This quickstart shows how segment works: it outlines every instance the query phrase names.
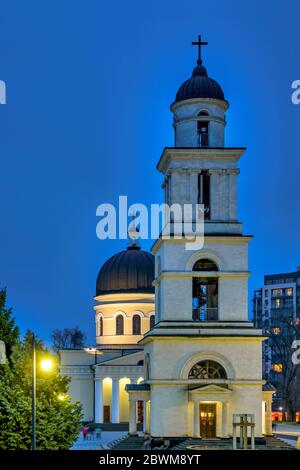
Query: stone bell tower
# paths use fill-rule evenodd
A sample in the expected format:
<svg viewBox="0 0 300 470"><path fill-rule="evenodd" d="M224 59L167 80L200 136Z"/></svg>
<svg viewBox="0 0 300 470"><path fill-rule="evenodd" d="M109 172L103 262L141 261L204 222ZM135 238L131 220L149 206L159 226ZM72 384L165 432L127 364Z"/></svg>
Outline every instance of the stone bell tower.
<svg viewBox="0 0 300 470"><path fill-rule="evenodd" d="M185 233L181 239L160 237L153 245L152 251L155 256L155 326L145 336L141 342L144 346L145 358L145 384L139 389L129 390L131 399L138 399L138 393L143 394L143 400L150 401L150 432L152 436L175 437L189 436L200 437L228 437L232 435L232 420L235 413L247 413L255 415L255 435L262 436L262 372L261 343L263 339L261 330L255 329L248 318L248 246L251 236L244 235L237 214L237 193L238 163L246 148L225 148L224 138L226 121L225 113L229 105L219 84L208 75L201 58L201 48L204 44L199 36L197 44L199 48L198 60L190 78L181 85L171 106L174 119L175 146L164 149L157 166L164 177L163 185L166 204L204 204L204 244L202 249L187 247Z"/></svg>

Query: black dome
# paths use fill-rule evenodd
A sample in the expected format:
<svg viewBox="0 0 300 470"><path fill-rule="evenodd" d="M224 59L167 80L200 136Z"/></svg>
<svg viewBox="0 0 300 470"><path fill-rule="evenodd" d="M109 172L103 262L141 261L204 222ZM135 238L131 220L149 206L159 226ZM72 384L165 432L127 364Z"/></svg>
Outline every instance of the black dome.
<svg viewBox="0 0 300 470"><path fill-rule="evenodd" d="M196 98L210 98L222 100L225 100L223 91L220 85L216 81L209 77L208 77L206 69L202 64L198 64L194 69L191 77L182 84L177 92L175 102Z"/></svg>
<svg viewBox="0 0 300 470"><path fill-rule="evenodd" d="M154 293L154 288L152 285L154 278L154 256L150 253L141 249L137 246L129 246L128 248L114 255L106 261L100 270L97 278L96 287L96 295L110 294L115 293Z"/></svg>

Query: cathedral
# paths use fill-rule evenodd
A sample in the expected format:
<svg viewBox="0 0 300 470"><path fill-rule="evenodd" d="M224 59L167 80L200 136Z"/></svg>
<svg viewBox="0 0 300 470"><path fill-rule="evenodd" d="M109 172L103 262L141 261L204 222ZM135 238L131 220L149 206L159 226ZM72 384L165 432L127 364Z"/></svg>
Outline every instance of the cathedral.
<svg viewBox="0 0 300 470"><path fill-rule="evenodd" d="M201 38L199 38L197 63L190 77L179 88L171 108L175 138L174 147L165 147L156 167L163 177L165 204L202 204L204 208L204 244L201 250L187 249L185 233L180 239L172 236L167 239L161 236L154 243L150 253L144 250L134 241L129 242L127 248L108 259L100 269L96 283L95 310L96 342L94 346L77 350L60 350L61 373L71 378L70 393L73 400L79 400L83 406L85 420L97 423L127 423L129 434L137 434L141 422L144 433L153 437L173 438L182 437L206 438L231 437L233 433L233 420L235 415L248 414L254 417L256 438L272 434L271 411L273 389L262 380L262 331L254 327L248 318L248 244L252 237L243 233L242 224L238 218L237 181L239 173L238 164L246 149L242 147L225 147L224 141L227 111L229 104L220 85L208 75L201 58Z"/></svg>

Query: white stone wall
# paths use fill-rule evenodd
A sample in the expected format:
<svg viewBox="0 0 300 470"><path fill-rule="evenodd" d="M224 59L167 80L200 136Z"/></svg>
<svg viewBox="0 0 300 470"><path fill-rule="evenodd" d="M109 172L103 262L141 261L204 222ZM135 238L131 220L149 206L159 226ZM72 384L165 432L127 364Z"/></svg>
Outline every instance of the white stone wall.
<svg viewBox="0 0 300 470"><path fill-rule="evenodd" d="M248 321L248 240L241 237L235 237L231 239L227 237L222 240L217 238L205 237L205 243L202 250L195 252L184 248L184 240L165 241L157 249L156 256L160 258L161 271L159 280L161 292L160 311L160 319L165 320L183 320L190 321L192 317L192 278L200 274L192 271L192 267L197 260L203 258L209 258L215 261L219 269L218 273L219 319L231 321ZM155 289L158 290L158 284Z"/></svg>
<svg viewBox="0 0 300 470"><path fill-rule="evenodd" d="M225 112L228 107L226 103L219 100L217 100L206 98L201 99L197 98L183 101L172 105L171 110L174 116L175 142L175 147L197 147L197 120L208 121L209 123L209 147L224 147L224 141ZM197 116L202 111L206 112L209 116Z"/></svg>
<svg viewBox="0 0 300 470"><path fill-rule="evenodd" d="M152 386L151 389L151 404L150 423L151 435L155 437L163 436L167 437L184 436L189 436L188 404L188 395L186 391L186 387Z"/></svg>

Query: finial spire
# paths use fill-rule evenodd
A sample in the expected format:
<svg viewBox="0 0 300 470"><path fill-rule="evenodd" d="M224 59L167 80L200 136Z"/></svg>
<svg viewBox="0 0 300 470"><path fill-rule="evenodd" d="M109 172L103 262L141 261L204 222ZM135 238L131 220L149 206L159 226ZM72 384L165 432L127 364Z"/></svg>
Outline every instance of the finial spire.
<svg viewBox="0 0 300 470"><path fill-rule="evenodd" d="M135 221L136 213L132 212L134 213L129 214L129 215L132 219L129 225L128 230L128 242L127 249L140 249L140 244L139 239L140 237L139 232L139 228L136 226Z"/></svg>
<svg viewBox="0 0 300 470"><path fill-rule="evenodd" d="M201 36L202 35L198 35L198 42L192 42L192 45L197 45L198 47L198 58L197 62L200 67L202 65L201 48L202 46L207 45L208 45L208 42L203 42Z"/></svg>

